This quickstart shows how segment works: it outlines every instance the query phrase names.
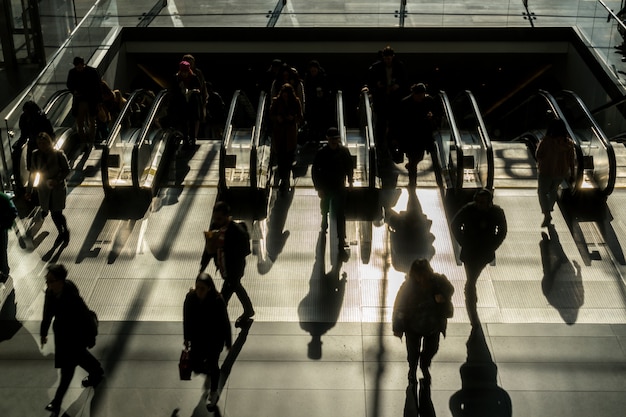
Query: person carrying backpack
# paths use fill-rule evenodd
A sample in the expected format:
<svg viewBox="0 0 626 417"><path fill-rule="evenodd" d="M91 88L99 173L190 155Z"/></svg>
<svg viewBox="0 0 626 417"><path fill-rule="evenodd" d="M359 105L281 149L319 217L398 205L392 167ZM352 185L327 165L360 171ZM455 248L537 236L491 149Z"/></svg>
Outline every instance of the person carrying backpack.
<svg viewBox="0 0 626 417"><path fill-rule="evenodd" d="M205 232L206 244L201 261L200 272L204 272L210 260L213 259L224 281L221 291L222 296L227 303L234 292L244 308L243 314L235 321L235 326L239 327L250 320L255 314L252 304L247 292L240 282L245 272L246 256L251 253L250 246L250 237L243 223L235 222L230 215L230 206L226 203L220 200L214 206L210 231Z"/></svg>
<svg viewBox="0 0 626 417"><path fill-rule="evenodd" d="M45 277L46 289L42 320L40 330L41 348L48 342L48 331L53 319L55 354L55 368L60 368L60 381L53 400L44 408L48 411L52 411L52 416L59 416L63 398L68 389L74 375L76 366L80 366L88 372L88 376L82 380L82 387L96 387L103 379L104 371L99 361L88 351L88 347L93 347L95 343L93 331L93 317L91 312L80 295L77 286L71 281L66 279L68 273L66 267L60 264L51 264Z"/></svg>
<svg viewBox="0 0 626 417"><path fill-rule="evenodd" d="M8 231L12 226L18 214L17 210L11 199L7 194L0 192L0 229L1 227L0 236L0 282L5 282L9 274L10 269L8 263Z"/></svg>

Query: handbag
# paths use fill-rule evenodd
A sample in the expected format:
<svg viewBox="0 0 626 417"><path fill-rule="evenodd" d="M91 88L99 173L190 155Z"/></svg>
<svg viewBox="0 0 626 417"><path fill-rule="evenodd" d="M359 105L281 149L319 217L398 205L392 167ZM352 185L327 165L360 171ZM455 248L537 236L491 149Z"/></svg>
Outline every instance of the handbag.
<svg viewBox="0 0 626 417"><path fill-rule="evenodd" d="M190 353L189 349L186 348L182 350L179 361L179 372L180 380L191 380L192 369Z"/></svg>

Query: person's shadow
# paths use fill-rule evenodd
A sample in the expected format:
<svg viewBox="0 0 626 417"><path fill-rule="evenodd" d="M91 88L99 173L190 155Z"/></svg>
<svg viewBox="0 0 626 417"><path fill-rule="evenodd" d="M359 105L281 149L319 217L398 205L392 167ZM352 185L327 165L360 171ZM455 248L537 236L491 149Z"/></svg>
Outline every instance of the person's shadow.
<svg viewBox="0 0 626 417"><path fill-rule="evenodd" d="M467 342L467 360L460 368L462 383L462 388L451 396L449 406L453 417L512 417L512 405L510 397L506 391L497 385L497 367L492 358L480 323L473 326Z"/></svg>
<svg viewBox="0 0 626 417"><path fill-rule="evenodd" d="M320 231L316 248L316 256L311 278L309 282L310 287L307 295L303 298L298 307L301 328L311 334L311 340L308 345L308 358L317 360L322 358L322 344L321 337L336 324L343 302L347 277L345 272L340 276L340 270L343 263L341 259L342 254L338 252L332 260L332 267L329 273L325 271L326 234Z"/></svg>
<svg viewBox="0 0 626 417"><path fill-rule="evenodd" d="M398 213L391 209L385 209L385 220L390 233L392 266L398 271L408 273L411 264L415 259L422 258L429 260L433 258L435 251L433 244L435 237L430 230L432 222L423 212L414 188L408 189L408 199L406 211L402 211Z"/></svg>
<svg viewBox="0 0 626 417"><path fill-rule="evenodd" d="M548 234L541 232L542 238L539 244L541 254L543 271L544 273L541 283L543 293L549 303L556 308L566 324L571 325L575 324L580 307L584 304L584 287L582 282L581 267L575 260L571 264L560 243L558 235L553 225L548 226Z"/></svg>
<svg viewBox="0 0 626 417"><path fill-rule="evenodd" d="M294 192L293 188L284 194L272 193L273 200L267 224L267 230L264 240L265 244L260 246L261 249L258 255L257 266L259 273L264 274L269 272L284 248L290 235L289 231L284 229L289 209L293 199Z"/></svg>

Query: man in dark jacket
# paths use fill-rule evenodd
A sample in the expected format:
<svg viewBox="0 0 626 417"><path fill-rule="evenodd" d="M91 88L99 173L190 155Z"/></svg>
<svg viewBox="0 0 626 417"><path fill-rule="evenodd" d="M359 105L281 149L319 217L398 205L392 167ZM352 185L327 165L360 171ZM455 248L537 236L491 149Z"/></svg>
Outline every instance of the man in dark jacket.
<svg viewBox="0 0 626 417"><path fill-rule="evenodd" d="M495 251L505 239L507 232L507 224L505 214L501 207L494 205L492 193L486 189L480 189L474 196L474 201L463 206L454 217L451 224L451 230L461 247L460 259L464 264L467 279L465 287L466 306L472 324L478 323L478 317L476 309L477 298L476 291L476 283L484 267L495 258Z"/></svg>
<svg viewBox="0 0 626 417"><path fill-rule="evenodd" d="M431 380L431 376L429 370L432 360L439 348L440 334L446 335L447 319L452 316L453 310L451 299L454 292L454 287L444 275L434 273L427 259L418 259L413 262L405 281L400 288L395 300L392 318L392 327L394 335L401 338L405 333L409 368L408 380L410 384L415 385L417 381L416 376L418 361L424 377L424 383L429 387Z"/></svg>
<svg viewBox="0 0 626 417"><path fill-rule="evenodd" d="M73 61L74 68L69 71L66 85L73 95L72 113L76 120L78 134L90 144L93 144L96 132L96 125L97 107L98 103L102 102L101 81L101 77L97 69L87 65L82 57L75 57ZM85 125L89 126L87 134L85 132Z"/></svg>
<svg viewBox="0 0 626 417"><path fill-rule="evenodd" d="M86 370L89 374L82 382L83 387L97 386L101 382L104 372L98 360L87 350L87 346L94 342L86 339L86 322L91 319L89 310L79 293L75 284L67 279L67 270L62 264L53 264L48 267L48 272L45 277L47 288L45 295L43 315L40 331L41 342L42 348L47 342L48 331L53 318L54 320L53 328L55 336L55 367L61 369L61 378L54 399L44 408L56 415L60 415L60 409L63 398L73 377L77 365Z"/></svg>
<svg viewBox="0 0 626 417"><path fill-rule="evenodd" d="M328 143L316 153L312 168L312 180L320 198L320 206L322 217L321 229L325 233L328 227L328 216L331 205L337 221L337 229L339 248L346 246L345 216L346 189L345 184L347 178L349 186L353 187L353 163L349 150L340 144L340 135L337 128L332 127L327 130L326 136Z"/></svg>
<svg viewBox="0 0 626 417"><path fill-rule="evenodd" d="M227 203L221 201L216 203L213 210L211 227L209 232L205 232L206 244L201 261L200 272L205 270L212 257L224 281L221 292L226 304L235 292L243 307L244 312L236 321L235 325L239 327L245 322L250 320L255 314L251 301L241 281L245 271L246 261L246 256L251 253L248 232L238 223L233 221L230 215L230 208Z"/></svg>

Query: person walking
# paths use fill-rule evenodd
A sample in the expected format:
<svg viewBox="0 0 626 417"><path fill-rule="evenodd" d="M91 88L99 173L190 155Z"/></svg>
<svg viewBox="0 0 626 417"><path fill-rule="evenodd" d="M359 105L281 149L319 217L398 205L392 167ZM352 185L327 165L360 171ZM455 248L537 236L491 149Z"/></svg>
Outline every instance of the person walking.
<svg viewBox="0 0 626 417"><path fill-rule="evenodd" d="M52 219L59 233L56 243L64 242L69 243L70 234L67 225L67 221L63 213L66 203L66 199L67 189L65 180L70 171L68 160L62 150L56 150L53 145L52 139L49 134L42 132L37 137L37 141L38 149L33 152L31 166L31 178L29 182L31 189L31 193L27 193L27 199L31 198L32 189L37 188L38 197L42 212L42 217L45 218L50 210Z"/></svg>
<svg viewBox="0 0 626 417"><path fill-rule="evenodd" d="M78 134L88 147L94 144L96 133L96 121L98 104L102 102L101 81L101 77L97 69L85 64L84 58L78 56L73 59L74 68L69 70L66 85L73 95L72 114L75 118L77 127Z"/></svg>
<svg viewBox="0 0 626 417"><path fill-rule="evenodd" d="M217 290L212 278L208 273L200 272L195 281L195 286L187 295L184 302L183 312L184 346L191 351L192 370L197 373L210 374L210 391L207 401L207 408L212 409L218 403L218 389L220 374L219 357L225 345L229 351L232 346L232 340L230 324L225 301L221 294Z"/></svg>
<svg viewBox="0 0 626 417"><path fill-rule="evenodd" d="M452 233L461 247L460 258L464 265L466 274L465 295L466 308L472 325L479 323L476 307L477 300L476 283L484 267L495 258L495 252L505 239L507 232L507 223L504 211L498 206L493 203L493 195L488 189L481 189L475 193L473 201L463 206L452 219L451 226Z"/></svg>
<svg viewBox="0 0 626 417"><path fill-rule="evenodd" d="M0 191L0 270L0 282L6 282L10 271L8 260L8 232L13 225L15 219L18 215L18 212L10 196Z"/></svg>
<svg viewBox="0 0 626 417"><path fill-rule="evenodd" d="M538 171L538 196L541 209L544 216L541 226L546 227L550 225L552 218L551 213L557 198L558 187L564 181L568 180L573 184L575 173L576 154L573 140L568 136L567 128L564 121L559 118L550 122L545 135L538 144L536 152L536 156Z"/></svg>
<svg viewBox="0 0 626 417"><path fill-rule="evenodd" d="M234 292L244 308L242 315L236 320L235 327L240 327L254 316L255 312L248 294L241 282L245 271L246 261L246 256L251 253L248 231L239 223L234 221L230 215L231 209L227 203L221 201L216 203L213 210L211 227L209 232L205 232L206 240L206 245L201 259L200 272L205 270L210 260L213 259L224 281L221 292L224 299L227 304Z"/></svg>
<svg viewBox="0 0 626 417"><path fill-rule="evenodd" d="M321 230L325 233L328 227L328 216L332 206L337 222L338 245L341 250L346 246L345 206L346 202L346 178L350 188L354 185L352 156L348 149L340 143L340 134L337 128L332 127L327 130L326 136L327 142L315 155L312 167L312 178L315 189L320 199L320 208L322 216Z"/></svg>
<svg viewBox="0 0 626 417"><path fill-rule="evenodd" d="M447 326L447 318L452 316L453 309L451 299L455 289L445 276L434 272L428 260L424 259L417 259L412 263L409 273L400 288L395 299L392 317L392 329L395 336L401 338L406 335L407 358L409 365L409 371L408 376L409 384L413 385L417 383L417 372L418 362L423 375L425 385L430 387L431 377L429 369L433 358L439 349L440 337L441 333L445 337Z"/></svg>
<svg viewBox="0 0 626 417"><path fill-rule="evenodd" d="M401 133L394 136L401 151L406 154L408 161L406 165L408 172L409 182L409 186L415 186L417 179L417 167L419 162L423 160L425 152L433 153L434 148L433 131L435 124L435 120L438 113L435 99L427 93L426 85L422 83L418 83L411 86L411 94L403 99L400 104L400 108L401 120L398 122L401 127Z"/></svg>
<svg viewBox="0 0 626 417"><path fill-rule="evenodd" d="M87 321L91 319L89 309L81 297L75 284L67 279L68 271L62 264L50 264L45 278L46 286L43 314L40 330L40 338L42 349L48 340L48 333L51 323L54 317L53 325L55 352L55 368L60 368L60 381L53 400L45 407L46 411L51 411L55 417L59 415L64 396L73 378L76 366L80 366L88 372L88 376L82 380L82 387L95 387L103 380L104 372L100 363L86 348L96 341L91 341L85 336L88 332L84 331Z"/></svg>

